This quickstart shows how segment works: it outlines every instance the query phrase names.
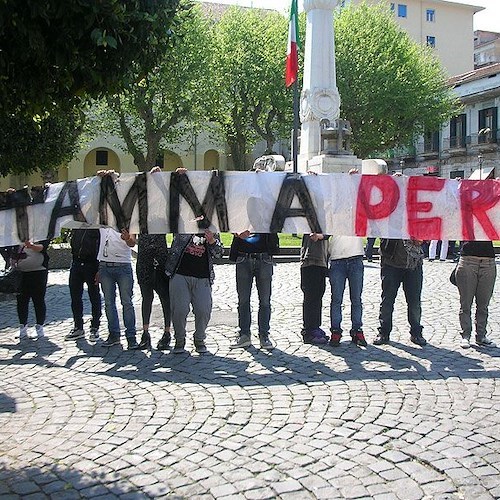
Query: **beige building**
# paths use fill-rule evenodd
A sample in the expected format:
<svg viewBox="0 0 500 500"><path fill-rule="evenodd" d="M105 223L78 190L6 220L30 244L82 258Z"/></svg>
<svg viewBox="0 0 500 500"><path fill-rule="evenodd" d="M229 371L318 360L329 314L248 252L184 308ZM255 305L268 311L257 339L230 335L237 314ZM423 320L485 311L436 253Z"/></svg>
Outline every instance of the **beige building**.
<svg viewBox="0 0 500 500"><path fill-rule="evenodd" d="M355 5L366 1L370 3L385 3L394 13L395 18L399 25L416 41L434 48L449 76L465 73L473 69L474 65L474 49L473 14L484 9L481 7L442 0L401 0L397 1L379 0L342 0L345 5L351 3Z"/></svg>

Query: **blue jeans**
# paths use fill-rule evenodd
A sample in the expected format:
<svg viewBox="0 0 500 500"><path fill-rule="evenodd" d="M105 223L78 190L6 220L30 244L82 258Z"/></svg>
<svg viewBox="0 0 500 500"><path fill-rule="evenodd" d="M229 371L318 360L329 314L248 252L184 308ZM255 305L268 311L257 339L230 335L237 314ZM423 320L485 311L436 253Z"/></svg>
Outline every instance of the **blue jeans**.
<svg viewBox="0 0 500 500"><path fill-rule="evenodd" d="M250 304L253 279L255 279L259 299L258 322L258 330L260 336L269 335L271 310L271 287L273 271L273 259L265 253L259 258L248 256L238 257L236 263L236 283L238 298L238 314L240 335L246 335L250 336L251 316L251 308Z"/></svg>
<svg viewBox="0 0 500 500"><path fill-rule="evenodd" d="M123 320L125 327L125 334L127 339L135 339L136 333L136 323L134 307L132 302L133 290L133 273L131 264L127 263L123 264L114 263L100 262L99 267L99 278L104 296L105 307L105 311L108 323L109 336L120 337L120 327L116 303L116 287L118 286L121 304L123 309Z"/></svg>
<svg viewBox="0 0 500 500"><path fill-rule="evenodd" d="M379 317L380 323L379 330L380 334L388 337L392 330L393 324L392 320L395 300L400 286L402 283L407 305L408 321L410 325L410 335L421 335L422 331L421 318L422 311L421 306L421 295L423 280L423 272L421 264L414 269L402 269L387 265L381 267L382 294Z"/></svg>
<svg viewBox="0 0 500 500"><path fill-rule="evenodd" d="M342 313L342 305L346 281L348 281L351 306L351 316L352 330L357 331L362 329L362 303L361 298L363 287L363 283L364 269L362 256L349 257L351 258L331 260L330 263L329 275L331 288L331 303L330 308L331 330L341 331Z"/></svg>

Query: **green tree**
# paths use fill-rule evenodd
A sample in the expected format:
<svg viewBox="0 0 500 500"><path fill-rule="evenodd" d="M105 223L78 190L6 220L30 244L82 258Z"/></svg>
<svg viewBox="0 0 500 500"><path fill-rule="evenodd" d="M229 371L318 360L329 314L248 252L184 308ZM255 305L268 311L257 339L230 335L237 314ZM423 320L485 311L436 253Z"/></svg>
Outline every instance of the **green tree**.
<svg viewBox="0 0 500 500"><path fill-rule="evenodd" d="M98 2L91 0L68 1L58 0L0 0L0 123L4 134L0 142L0 175L15 173L27 173L37 169L47 173L70 159L78 144L78 134L81 130L81 110L88 98L101 96L120 90L149 71L175 40L180 18L176 14L190 9L189 0L102 0Z"/></svg>
<svg viewBox="0 0 500 500"><path fill-rule="evenodd" d="M37 115L33 118L24 115L16 116L0 114L0 128L2 132L0 136L0 170L2 175L15 174L29 174L39 169L47 181L55 181L55 171L63 164L70 161L79 146L79 139L83 123L83 115L74 106L68 109L60 108L44 115Z"/></svg>
<svg viewBox="0 0 500 500"><path fill-rule="evenodd" d="M283 16L275 12L267 12L260 10L234 7L227 10L218 22L214 24L214 46L212 59L213 105L211 115L218 124L222 135L228 144L235 170L245 169L245 155L260 139L266 141L266 152L270 154L277 139L289 136L292 120L292 92L287 92L284 83L284 66L287 32L287 21Z"/></svg>
<svg viewBox="0 0 500 500"><path fill-rule="evenodd" d="M353 150L359 157L364 158L397 146L409 145L415 137L427 130L436 130L457 111L459 104L451 89L446 85L446 76L439 61L430 48L423 47L415 42L397 25L392 13L383 7L363 5L343 9L335 18L335 31L337 82L341 98L341 115L351 122L353 133Z"/></svg>
<svg viewBox="0 0 500 500"><path fill-rule="evenodd" d="M137 68L144 72L152 68L159 55L165 52L176 29L175 15L180 7L181 0L102 0L98 2L91 0L68 1L62 0L0 0L0 112L13 113L43 114L59 103L67 104L68 100L89 95L94 96L119 90L137 74Z"/></svg>
<svg viewBox="0 0 500 500"><path fill-rule="evenodd" d="M210 49L210 40L208 20L202 16L199 8L195 8L185 16L179 29L179 36L175 42L157 63L155 68L121 93L106 99L107 107L102 107L96 118L102 121L105 130L116 133L124 140L128 152L133 156L135 165L142 171L147 171L154 166L159 155L168 145L192 132L193 128L206 119L205 113L207 89L211 84L209 77L209 66L206 62Z"/></svg>

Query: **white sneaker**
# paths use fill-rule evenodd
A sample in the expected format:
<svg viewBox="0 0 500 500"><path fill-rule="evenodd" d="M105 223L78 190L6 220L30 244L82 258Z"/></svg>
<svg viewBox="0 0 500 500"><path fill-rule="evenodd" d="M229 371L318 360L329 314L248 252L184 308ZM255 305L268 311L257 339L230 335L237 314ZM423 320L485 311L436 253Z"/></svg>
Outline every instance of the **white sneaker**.
<svg viewBox="0 0 500 500"><path fill-rule="evenodd" d="M471 341L467 338L462 338L461 342L460 343L460 347L464 349L467 349L471 347L470 342Z"/></svg>
<svg viewBox="0 0 500 500"><path fill-rule="evenodd" d="M18 336L20 341L26 340L29 338L28 335L28 330L26 325L20 325L19 331L19 335Z"/></svg>
<svg viewBox="0 0 500 500"><path fill-rule="evenodd" d="M37 324L35 327L36 331L36 335L38 339L45 337L45 334L43 325L41 325Z"/></svg>

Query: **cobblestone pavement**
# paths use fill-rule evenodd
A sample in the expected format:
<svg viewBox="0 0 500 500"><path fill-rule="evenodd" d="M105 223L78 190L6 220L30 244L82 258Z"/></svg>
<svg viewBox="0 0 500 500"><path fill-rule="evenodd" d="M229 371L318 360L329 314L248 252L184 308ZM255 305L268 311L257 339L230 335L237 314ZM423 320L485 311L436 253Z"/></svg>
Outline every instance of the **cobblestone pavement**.
<svg viewBox="0 0 500 500"><path fill-rule="evenodd" d="M459 349L457 290L448 282L453 263L425 263L423 311L424 333L430 344L424 349L410 344L404 303L399 295L391 346L358 348L345 339L337 349L304 345L300 338L301 304L298 263L278 264L273 284L272 336L278 346L271 354L255 347L237 352L228 349L236 330L237 316L233 265L218 266L214 294L214 315L208 330L209 354L143 353L92 345L85 340L66 342L62 338L72 328L66 270L49 273L47 339L18 344L14 301L0 302L0 497L5 498L154 498L308 499L312 498L457 499L500 498L500 349ZM378 264L374 263L365 267L364 314L366 337L372 341L376 331L380 291ZM491 337L500 344L500 305L498 287L490 311ZM155 344L160 337L160 306L155 302L153 330ZM325 294L324 317L327 325L329 294ZM136 289L135 301L138 313L140 294Z"/></svg>

